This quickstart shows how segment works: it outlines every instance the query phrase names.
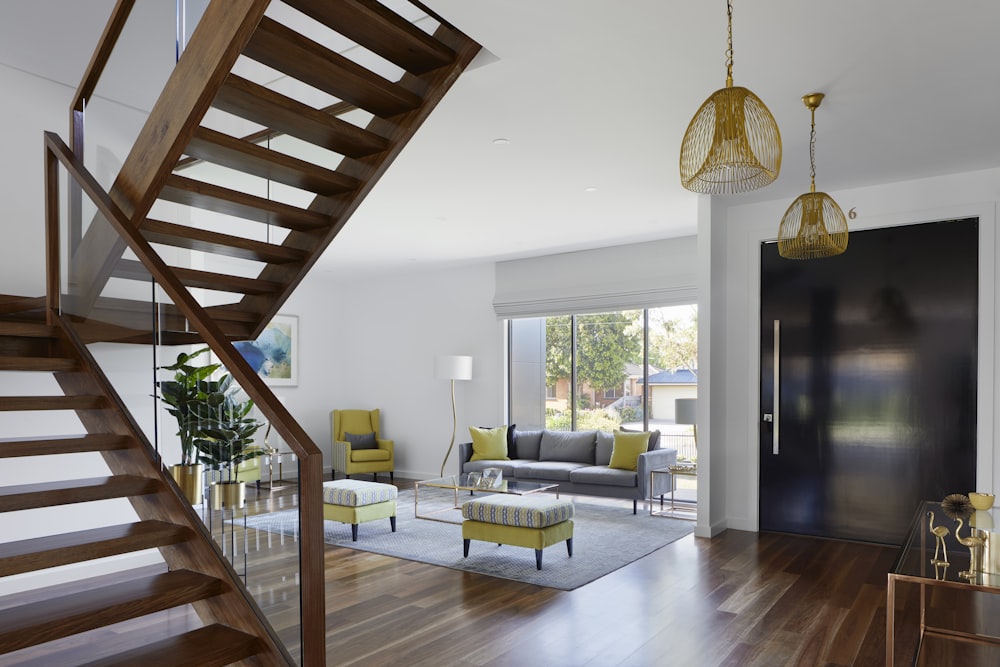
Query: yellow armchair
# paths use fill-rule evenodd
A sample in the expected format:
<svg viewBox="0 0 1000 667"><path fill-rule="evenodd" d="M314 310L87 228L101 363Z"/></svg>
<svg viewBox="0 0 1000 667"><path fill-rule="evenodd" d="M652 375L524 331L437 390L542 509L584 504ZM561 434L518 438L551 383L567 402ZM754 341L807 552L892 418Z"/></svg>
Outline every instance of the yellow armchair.
<svg viewBox="0 0 1000 667"><path fill-rule="evenodd" d="M235 477L236 481L251 482L255 482L257 490L260 488L261 474L261 457L256 457L242 461L237 465Z"/></svg>
<svg viewBox="0 0 1000 667"><path fill-rule="evenodd" d="M365 473L372 473L376 482L378 473L387 472L392 482L394 470L394 440L382 439L380 428L380 409L370 410L335 410L331 411L332 423L332 465L331 478L335 477L336 471L340 470L348 479L352 474ZM348 441L347 435L358 436L374 435L374 448L359 448Z"/></svg>

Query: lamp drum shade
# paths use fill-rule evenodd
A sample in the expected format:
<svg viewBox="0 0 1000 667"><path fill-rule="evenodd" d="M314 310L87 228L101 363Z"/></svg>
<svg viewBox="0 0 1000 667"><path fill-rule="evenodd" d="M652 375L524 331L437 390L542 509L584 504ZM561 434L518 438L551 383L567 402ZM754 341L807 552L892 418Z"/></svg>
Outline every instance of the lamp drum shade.
<svg viewBox="0 0 1000 667"><path fill-rule="evenodd" d="M677 398L675 401L675 424L697 424L697 398Z"/></svg>
<svg viewBox="0 0 1000 667"><path fill-rule="evenodd" d="M460 380L471 380L473 359L471 356L456 355L436 356L435 373L435 377L439 379Z"/></svg>

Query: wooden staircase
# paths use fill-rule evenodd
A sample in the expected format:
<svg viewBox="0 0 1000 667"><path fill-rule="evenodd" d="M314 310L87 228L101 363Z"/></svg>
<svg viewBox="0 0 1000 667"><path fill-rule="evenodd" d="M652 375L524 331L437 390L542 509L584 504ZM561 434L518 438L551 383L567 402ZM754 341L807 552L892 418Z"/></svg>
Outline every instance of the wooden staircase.
<svg viewBox="0 0 1000 667"><path fill-rule="evenodd" d="M231 340L252 339L269 322L481 47L429 11L417 26L374 0L229 0L211 3L109 193L154 249L173 248L196 254L199 266L174 266L176 275L186 287L215 294L201 299L214 319ZM134 259L122 259L122 244L111 244L95 230L89 230L76 254L91 258L95 252L113 255L79 283L101 288L112 278L149 281L149 273ZM127 312L134 304L105 293L85 297L86 317L134 328L145 321L145 314L129 319ZM192 333L183 316L167 307L166 332Z"/></svg>
<svg viewBox="0 0 1000 667"><path fill-rule="evenodd" d="M45 396L3 396L0 411L24 412L24 419L44 424L46 411L73 411L83 428L80 433L0 440L0 458L101 455L109 473L98 477L55 479L0 487L0 519L21 512L59 512L81 504L126 498L138 519L56 535L12 534L0 546L0 577L14 577L155 548L165 563L158 571L127 571L0 598L0 662L148 665L294 664L292 659L201 521L181 494L84 344L97 341L174 345L206 342L299 459L299 617L302 665L325 664L324 568L321 503L322 453L235 349L231 341L253 339L267 325L477 52L480 45L414 0L418 25L373 0L211 0L112 185L105 191L84 164L84 113L135 2L119 0L81 83L71 111L69 144L46 132L47 298L0 297L0 386L6 374L51 375L57 388ZM115 290L123 284L154 282L170 302L153 304ZM119 623L141 623L143 632L122 632L120 641L88 641L89 634ZM174 612L200 623L174 632ZM99 213L85 223L81 212L96 208Z"/></svg>
<svg viewBox="0 0 1000 667"><path fill-rule="evenodd" d="M52 664L139 664L160 665L291 664L291 658L274 636L236 574L221 555L199 517L168 478L158 460L87 351L60 325L2 319L0 323L0 374L50 374L61 391L50 395L6 396L0 399L0 411L22 411L26 420L44 421L47 410L75 410L85 432L77 435L41 436L0 440L0 459L100 453L110 474L100 477L50 480L0 488L0 513L28 512L46 507L57 513L72 504L127 498L138 517L136 521L0 543L0 577L8 577L157 548L165 561L161 571L122 572L112 579L103 577L68 588L59 586L0 598L0 660L24 661L41 654ZM203 625L148 643L143 632L134 632L129 642L90 642L74 645L70 654L60 653L59 640L97 629L190 605ZM47 460L39 457L38 468L45 468Z"/></svg>

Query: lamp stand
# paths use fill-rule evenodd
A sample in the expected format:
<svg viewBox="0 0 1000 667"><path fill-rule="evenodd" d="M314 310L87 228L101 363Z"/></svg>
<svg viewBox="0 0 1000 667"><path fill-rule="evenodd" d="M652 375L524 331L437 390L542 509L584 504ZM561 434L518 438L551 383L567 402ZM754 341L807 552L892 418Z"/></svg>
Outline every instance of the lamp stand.
<svg viewBox="0 0 1000 667"><path fill-rule="evenodd" d="M451 394L453 413L453 429L449 446L441 466L440 477L444 478L444 471L447 461L450 456L455 441L457 426L457 414L455 394L455 380L451 378Z"/></svg>

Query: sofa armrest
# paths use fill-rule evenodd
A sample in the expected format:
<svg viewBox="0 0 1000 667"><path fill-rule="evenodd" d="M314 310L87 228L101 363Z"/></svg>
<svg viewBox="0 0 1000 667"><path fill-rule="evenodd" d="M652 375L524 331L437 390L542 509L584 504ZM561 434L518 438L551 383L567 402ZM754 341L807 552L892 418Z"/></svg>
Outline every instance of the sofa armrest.
<svg viewBox="0 0 1000 667"><path fill-rule="evenodd" d="M676 464L678 450L670 448L663 448L642 453L638 458L637 464L638 484L642 498L648 498L670 492L670 475L657 475L654 481L655 488L650 489L650 470L661 469Z"/></svg>
<svg viewBox="0 0 1000 667"><path fill-rule="evenodd" d="M473 451L472 442L466 443L459 443L458 448L459 474L466 472L464 468L466 463L470 462Z"/></svg>

